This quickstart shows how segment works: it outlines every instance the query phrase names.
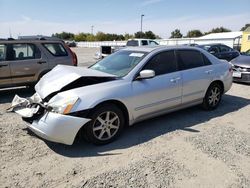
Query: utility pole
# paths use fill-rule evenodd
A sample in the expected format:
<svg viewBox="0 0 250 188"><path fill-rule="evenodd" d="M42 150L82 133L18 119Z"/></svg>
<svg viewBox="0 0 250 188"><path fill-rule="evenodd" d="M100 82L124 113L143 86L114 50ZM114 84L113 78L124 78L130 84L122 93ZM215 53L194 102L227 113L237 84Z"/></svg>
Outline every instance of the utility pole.
<svg viewBox="0 0 250 188"><path fill-rule="evenodd" d="M93 36L93 30L94 26L92 24L91 29L91 33Z"/></svg>
<svg viewBox="0 0 250 188"><path fill-rule="evenodd" d="M143 17L146 15L142 14L141 14L141 34L140 38L142 38L142 29Z"/></svg>

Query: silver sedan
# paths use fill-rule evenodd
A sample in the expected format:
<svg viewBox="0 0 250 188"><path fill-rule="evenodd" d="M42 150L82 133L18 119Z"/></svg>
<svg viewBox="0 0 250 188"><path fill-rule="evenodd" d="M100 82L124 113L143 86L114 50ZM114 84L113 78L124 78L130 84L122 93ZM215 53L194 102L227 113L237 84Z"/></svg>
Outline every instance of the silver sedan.
<svg viewBox="0 0 250 188"><path fill-rule="evenodd" d="M57 66L40 80L35 87L36 93L31 97L26 99L15 96L11 109L22 116L24 120L30 123L28 126L31 130L41 137L51 141L72 145L77 135L82 135L89 141L96 144L105 144L111 142L119 136L125 126L130 125L143 120L177 110L200 104L207 110L212 110L218 107L221 100L222 95L229 90L232 84L232 66L228 62L222 61L205 51L201 49L193 47L136 47L123 49L107 57L88 68L73 67L61 65Z"/></svg>

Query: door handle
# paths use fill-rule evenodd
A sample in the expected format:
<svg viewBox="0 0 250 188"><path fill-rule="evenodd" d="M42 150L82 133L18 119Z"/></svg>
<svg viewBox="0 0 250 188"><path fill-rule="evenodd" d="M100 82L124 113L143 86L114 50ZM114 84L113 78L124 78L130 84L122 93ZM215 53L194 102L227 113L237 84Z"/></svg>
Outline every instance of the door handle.
<svg viewBox="0 0 250 188"><path fill-rule="evenodd" d="M170 79L171 82L175 83L182 78L179 77L174 78Z"/></svg>
<svg viewBox="0 0 250 188"><path fill-rule="evenodd" d="M212 70L208 70L204 72L207 74L210 74L214 71Z"/></svg>
<svg viewBox="0 0 250 188"><path fill-rule="evenodd" d="M41 64L48 63L46 61L38 61L37 64Z"/></svg>
<svg viewBox="0 0 250 188"><path fill-rule="evenodd" d="M0 65L0 68L5 66L9 66L7 65Z"/></svg>

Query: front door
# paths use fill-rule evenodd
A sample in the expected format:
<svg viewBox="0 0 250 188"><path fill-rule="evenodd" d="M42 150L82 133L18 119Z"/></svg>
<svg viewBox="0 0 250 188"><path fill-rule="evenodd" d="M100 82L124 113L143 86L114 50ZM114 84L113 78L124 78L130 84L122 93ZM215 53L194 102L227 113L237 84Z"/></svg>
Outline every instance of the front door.
<svg viewBox="0 0 250 188"><path fill-rule="evenodd" d="M152 57L142 70L155 70L155 77L148 79L136 80L132 82L132 92L135 97L133 98L134 120L140 119L144 119L145 117L160 113L163 111L175 106L181 105L181 76L177 69L177 65L174 52L173 50L171 51L167 51L161 52Z"/></svg>

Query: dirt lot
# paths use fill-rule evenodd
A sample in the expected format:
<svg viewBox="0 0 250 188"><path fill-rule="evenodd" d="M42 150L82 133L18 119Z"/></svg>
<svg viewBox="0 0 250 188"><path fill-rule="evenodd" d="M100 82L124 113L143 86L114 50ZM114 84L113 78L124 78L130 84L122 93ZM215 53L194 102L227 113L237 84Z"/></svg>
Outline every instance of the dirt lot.
<svg viewBox="0 0 250 188"><path fill-rule="evenodd" d="M94 146L83 141L72 146L67 146L45 141L32 134L18 115L11 113L5 113L5 109L10 105L11 100L16 93L26 97L31 95L34 91L27 89L19 89L8 91L0 91L0 152L1 156L0 165L0 187L136 187L233 187L250 187L250 85L234 84L232 89L224 96L220 106L217 110L209 112L203 111L197 106L140 123L126 129L120 138L113 143L103 146ZM85 62L91 62L92 55L97 49L74 49L80 57L80 65L85 65Z"/></svg>

